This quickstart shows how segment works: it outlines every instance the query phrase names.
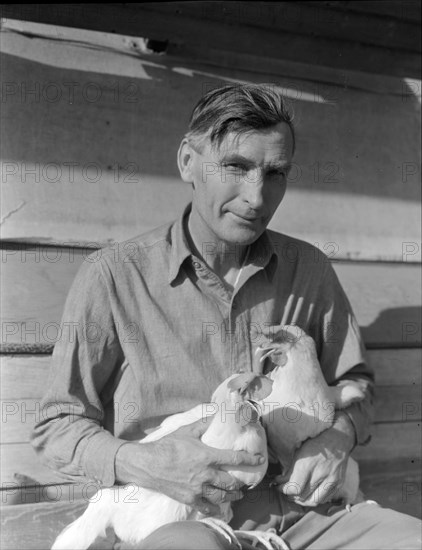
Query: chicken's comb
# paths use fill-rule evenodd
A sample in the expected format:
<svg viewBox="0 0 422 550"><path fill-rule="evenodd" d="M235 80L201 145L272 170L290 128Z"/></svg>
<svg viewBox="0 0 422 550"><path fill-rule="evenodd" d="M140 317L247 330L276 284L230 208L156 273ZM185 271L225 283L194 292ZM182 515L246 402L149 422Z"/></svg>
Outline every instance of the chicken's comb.
<svg viewBox="0 0 422 550"><path fill-rule="evenodd" d="M245 373L238 373L240 374L228 382L228 389L231 391L239 391L240 395L248 393L248 397L257 401L265 398L271 393L273 381L265 376L250 372Z"/></svg>

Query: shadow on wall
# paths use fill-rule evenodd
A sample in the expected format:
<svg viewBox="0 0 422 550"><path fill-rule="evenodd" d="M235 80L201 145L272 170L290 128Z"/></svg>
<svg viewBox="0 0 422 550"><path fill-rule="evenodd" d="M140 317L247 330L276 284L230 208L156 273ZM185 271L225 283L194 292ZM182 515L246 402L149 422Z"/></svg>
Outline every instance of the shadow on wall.
<svg viewBox="0 0 422 550"><path fill-rule="evenodd" d="M136 173L179 178L175 158L180 139L186 131L191 109L199 98L209 90L231 82L264 82L279 86L285 94L294 112L297 129L297 153L290 178L292 187L388 197L414 201L420 197L419 174L419 123L416 114L420 109L416 86L397 78L393 89L390 81L389 94L307 80L306 73L302 79L270 74L258 74L236 69L217 68L167 56L133 56L43 39L36 39L8 33L11 46L6 51L19 52L19 56L3 54L3 70L8 86L3 105L6 115L3 120L4 136L2 150L3 160L46 166L52 163L81 166L98 165L105 171L127 169ZM38 62L46 58L50 64Z"/></svg>
<svg viewBox="0 0 422 550"><path fill-rule="evenodd" d="M421 347L422 339L422 312L420 307L406 307L386 309L380 312L380 313L373 323L365 327L361 327L361 332L364 340L367 344L367 348L382 348Z"/></svg>

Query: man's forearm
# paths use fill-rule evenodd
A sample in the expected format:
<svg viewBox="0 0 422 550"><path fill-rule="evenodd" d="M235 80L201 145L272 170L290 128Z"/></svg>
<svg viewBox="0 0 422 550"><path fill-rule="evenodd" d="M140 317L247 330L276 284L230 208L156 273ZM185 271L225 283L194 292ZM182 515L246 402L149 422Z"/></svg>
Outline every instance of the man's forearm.
<svg viewBox="0 0 422 550"><path fill-rule="evenodd" d="M336 437L336 441L341 440L344 447L345 452L349 453L353 450L357 443L357 436L355 428L348 414L344 411L336 411L334 424L331 429L332 434Z"/></svg>
<svg viewBox="0 0 422 550"><path fill-rule="evenodd" d="M60 409L63 414L55 416L36 425L31 435L31 442L41 461L64 478L73 482L84 482L93 480L103 486L109 487L115 483L115 456L120 446L127 442L115 437L96 423L87 418L75 418L70 411L64 415L65 406L63 403ZM48 409L43 408L43 413Z"/></svg>
<svg viewBox="0 0 422 550"><path fill-rule="evenodd" d="M153 449L153 444L142 444L131 442L125 442L118 450L115 457L115 476L117 484L124 484L136 481L139 486L150 489L155 489L155 483L149 465L151 461Z"/></svg>
<svg viewBox="0 0 422 550"><path fill-rule="evenodd" d="M371 436L370 430L374 415L374 408L373 404L374 392L374 382L370 372L359 372L366 366L360 365L350 371L338 381L351 380L358 382L366 397L361 401L355 402L341 412L348 417L349 421L353 425L356 437L355 446L360 445L365 445L370 442Z"/></svg>

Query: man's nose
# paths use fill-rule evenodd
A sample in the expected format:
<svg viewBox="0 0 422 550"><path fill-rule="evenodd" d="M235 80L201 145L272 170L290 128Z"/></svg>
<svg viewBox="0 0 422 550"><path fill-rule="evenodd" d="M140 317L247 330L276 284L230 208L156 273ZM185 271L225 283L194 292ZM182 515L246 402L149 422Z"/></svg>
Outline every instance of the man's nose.
<svg viewBox="0 0 422 550"><path fill-rule="evenodd" d="M256 169L254 170L249 170L244 178L243 185L243 196L244 200L248 203L251 208L258 209L263 205L264 201L264 197L263 193L264 187L264 177L261 169Z"/></svg>

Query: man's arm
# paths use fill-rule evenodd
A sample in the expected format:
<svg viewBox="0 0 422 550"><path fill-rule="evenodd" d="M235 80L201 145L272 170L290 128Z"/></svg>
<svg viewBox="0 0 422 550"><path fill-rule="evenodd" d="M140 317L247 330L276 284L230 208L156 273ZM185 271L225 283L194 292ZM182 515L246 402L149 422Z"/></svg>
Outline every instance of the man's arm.
<svg viewBox="0 0 422 550"><path fill-rule="evenodd" d="M356 366L351 369L337 380L335 384L343 383L349 380L359 384L365 395L365 397L362 401L356 402L351 405L343 411L347 416L353 426L356 438L354 446L362 445L366 445L370 442L371 436L371 426L373 421L374 411L374 375L372 370L365 362Z"/></svg>
<svg viewBox="0 0 422 550"><path fill-rule="evenodd" d="M343 481L345 476L347 461L354 444L355 432L350 420L345 413L340 411L336 416L333 426L316 437L305 441L296 453L294 462L288 472L276 478L282 492L303 506L314 506L332 499L336 490Z"/></svg>
<svg viewBox="0 0 422 550"><path fill-rule="evenodd" d="M336 489L340 487L344 481L349 455L356 445L368 442L369 425L372 414L372 385L369 381L365 401L353 404L346 409L336 411L333 426L314 438L306 440L298 450L290 468L284 475L277 478L281 491L295 500L300 504L306 506L313 506L332 500ZM367 381L362 376L362 385Z"/></svg>
<svg viewBox="0 0 422 550"><path fill-rule="evenodd" d="M331 265L327 262L321 286L318 293L322 298L317 308L317 316L316 331L313 335L316 340L319 360L323 374L330 385L335 385L348 380L358 382L365 395L364 399L341 411L336 411L335 420L333 426L316 437L308 440L299 448L289 471L276 479L280 484L280 490L306 506L313 506L331 500L335 488L340 486L344 480L348 458L355 445L366 445L370 439L370 428L373 416L374 373L367 363L364 347L359 328L348 300Z"/></svg>
<svg viewBox="0 0 422 550"><path fill-rule="evenodd" d="M65 478L75 482L97 481L101 486L111 486L117 483L133 482L145 487L158 490L176 499L198 507L205 513L213 511L213 504L240 498L241 494L233 478L221 469L222 465L232 466L242 464L258 465L264 458L247 453L213 449L203 444L199 439L206 427L206 422L184 428L153 443L137 444L115 437L103 427L105 412L101 397L104 388L113 381L125 360L114 321L110 297L112 290L101 262L86 263L80 269L67 298L62 324L73 330L55 346L48 388L42 403L42 415L32 434L32 444L42 461Z"/></svg>
<svg viewBox="0 0 422 550"><path fill-rule="evenodd" d="M306 440L298 450L291 468L282 476L276 478L282 492L304 506L314 506L332 499L336 489L344 483L347 463L350 454L356 445L368 442L369 425L372 414L372 385L369 381L366 398L361 403L355 403L346 409L336 411L334 425L314 438ZM361 377L362 383L365 383L365 378Z"/></svg>
<svg viewBox="0 0 422 550"><path fill-rule="evenodd" d="M108 298L108 290L100 261L90 262L90 256L80 269L68 294L62 319L62 336L55 346L52 358L49 381L42 401L40 418L33 431L31 441L42 462L67 479L76 482L95 481L104 486L111 486L114 482L114 464L115 454L124 441L117 438L103 428L105 412L100 396L102 391L119 369L124 359Z"/></svg>
<svg viewBox="0 0 422 550"><path fill-rule="evenodd" d="M213 418L209 416L206 421L201 420L180 428L172 434L150 443L128 443L120 447L116 455L116 480L120 483L134 482L141 486L167 495L176 500L193 506L205 514L218 514L220 503L241 499L243 495L238 482L230 475L218 467L239 464L248 464L255 466L265 461L264 457L251 455L243 451L219 450L204 445L200 440L200 436L204 433Z"/></svg>

